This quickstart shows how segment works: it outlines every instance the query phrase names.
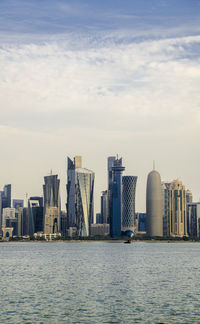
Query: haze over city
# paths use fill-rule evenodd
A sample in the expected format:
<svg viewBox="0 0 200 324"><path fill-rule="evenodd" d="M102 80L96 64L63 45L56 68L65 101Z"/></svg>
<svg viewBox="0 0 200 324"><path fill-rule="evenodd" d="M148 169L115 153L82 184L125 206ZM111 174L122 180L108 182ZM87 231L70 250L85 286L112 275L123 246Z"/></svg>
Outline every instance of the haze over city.
<svg viewBox="0 0 200 324"><path fill-rule="evenodd" d="M1 120L0 129L2 157L1 162L1 187L7 183L12 183L12 197L24 199L26 191L29 196L42 194L43 176L50 174L51 169L61 180L62 203L63 209L66 201L66 180L67 156L83 155L83 166L95 172L95 208L97 212L100 207L100 192L107 188L107 157L118 154L123 157L123 164L126 168L125 174L138 176L136 195L136 210L145 211L146 178L148 173L152 168L154 159L162 180L169 181L180 177L187 189L192 190L194 201L200 198L200 181L199 170L200 158L199 147L200 125L200 97L199 93L200 75L199 53L200 47L200 28L199 24L200 4L197 0L155 1L127 0L113 1L61 1L31 1L8 0L0 2L0 65L1 75L0 82Z"/></svg>

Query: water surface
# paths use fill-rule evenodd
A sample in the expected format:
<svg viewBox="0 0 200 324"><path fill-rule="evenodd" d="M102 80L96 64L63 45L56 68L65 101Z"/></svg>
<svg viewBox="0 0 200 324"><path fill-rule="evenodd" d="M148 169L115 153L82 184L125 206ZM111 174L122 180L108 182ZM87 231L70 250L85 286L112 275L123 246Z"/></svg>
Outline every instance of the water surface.
<svg viewBox="0 0 200 324"><path fill-rule="evenodd" d="M199 243L135 243L131 244L98 242L71 243L67 242L47 243L41 242L32 243L0 243L0 258L1 262L0 279L1 286L0 293L0 323L134 323L200 323L199 305L200 295L199 268L200 262Z"/></svg>

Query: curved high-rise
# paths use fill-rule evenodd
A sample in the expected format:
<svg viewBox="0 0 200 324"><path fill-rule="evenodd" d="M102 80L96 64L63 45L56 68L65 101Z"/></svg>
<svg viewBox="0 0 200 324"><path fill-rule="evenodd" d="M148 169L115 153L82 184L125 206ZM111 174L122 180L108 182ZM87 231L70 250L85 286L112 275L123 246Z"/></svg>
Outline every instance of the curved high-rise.
<svg viewBox="0 0 200 324"><path fill-rule="evenodd" d="M147 235L150 236L163 236L163 231L162 210L162 198L161 179L160 175L155 169L148 174L147 182L146 195L146 210L147 214L146 219L146 227Z"/></svg>
<svg viewBox="0 0 200 324"><path fill-rule="evenodd" d="M122 178L123 192L122 196L123 204L122 223L122 231L125 231L130 230L134 232L135 226L135 194L136 190L137 176L123 176Z"/></svg>
<svg viewBox="0 0 200 324"><path fill-rule="evenodd" d="M93 222L93 203L94 181L94 172L84 168L77 168L76 171L76 181L77 185L76 188L77 192L76 199L76 214L77 228L77 232L79 236L86 237L90 235L91 225Z"/></svg>

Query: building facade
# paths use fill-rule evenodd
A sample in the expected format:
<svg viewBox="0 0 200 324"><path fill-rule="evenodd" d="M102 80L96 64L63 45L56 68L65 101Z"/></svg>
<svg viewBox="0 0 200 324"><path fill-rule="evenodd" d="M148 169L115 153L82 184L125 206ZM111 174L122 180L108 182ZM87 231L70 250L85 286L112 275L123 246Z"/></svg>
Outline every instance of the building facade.
<svg viewBox="0 0 200 324"><path fill-rule="evenodd" d="M108 221L109 225L111 223L112 211L112 196L113 178L113 173L112 168L115 160L115 156L110 156L109 158L108 156L107 163L108 181L107 197L108 201Z"/></svg>
<svg viewBox="0 0 200 324"><path fill-rule="evenodd" d="M191 238L196 239L200 239L200 202L196 202L198 203L190 203L187 205L188 211L188 233Z"/></svg>
<svg viewBox="0 0 200 324"><path fill-rule="evenodd" d="M122 212L122 173L125 169L126 168L122 166L122 158L118 159L118 157L113 161L112 172L112 211L110 225L110 233L111 237L117 237L121 236L121 232Z"/></svg>
<svg viewBox="0 0 200 324"><path fill-rule="evenodd" d="M60 181L57 177L57 175L48 175L50 176L45 176L44 179L45 184L43 185L44 203L44 234L53 234L59 232L60 228L60 193L59 195Z"/></svg>
<svg viewBox="0 0 200 324"><path fill-rule="evenodd" d="M80 156L75 156L73 160L71 160L68 156L67 161L67 183L66 187L67 193L67 201L66 205L67 215L68 222L67 227L75 227L77 222L76 217L76 193L77 195L76 188L77 187L76 180L76 169L78 168L82 168L82 157Z"/></svg>
<svg viewBox="0 0 200 324"><path fill-rule="evenodd" d="M187 220L186 199L186 192L185 187L180 180L179 181L178 179L171 182L169 188L169 210L170 216L169 214L170 232L170 236L175 237L182 237L187 235Z"/></svg>
<svg viewBox="0 0 200 324"><path fill-rule="evenodd" d="M91 225L94 221L93 209L94 201L93 197L94 189L94 172L85 168L82 168L82 160L81 156L76 156L72 161L68 156L67 177L67 203L66 205L67 209L68 229L73 228L73 233L75 227L77 230L77 235L82 237L90 235L90 229Z"/></svg>
<svg viewBox="0 0 200 324"><path fill-rule="evenodd" d="M44 226L44 217L43 202L43 198L41 197L37 197L30 197L28 201L28 215L29 231L28 231L31 236L35 233L39 232L43 232Z"/></svg>
<svg viewBox="0 0 200 324"><path fill-rule="evenodd" d="M5 228L13 228L13 235L16 236L18 235L18 230L19 226L18 223L18 219L17 217L15 208L3 208L2 223L2 231L4 227Z"/></svg>
<svg viewBox="0 0 200 324"><path fill-rule="evenodd" d="M103 221L103 223L108 224L109 222L109 203L108 194L108 190L104 190L106 191L102 191L101 198L101 213Z"/></svg>
<svg viewBox="0 0 200 324"><path fill-rule="evenodd" d="M6 186L5 184L3 191L0 191L0 228L2 224L2 217L3 209L6 208L11 208L11 184L7 184Z"/></svg>
<svg viewBox="0 0 200 324"><path fill-rule="evenodd" d="M168 182L162 182L162 187L163 205L163 236L166 237L170 237L170 193L169 189L170 187L170 183Z"/></svg>
<svg viewBox="0 0 200 324"><path fill-rule="evenodd" d="M134 232L136 228L135 213L135 198L136 190L137 176L123 176L122 179L122 186L123 190L122 197L123 210L122 217L122 230L123 232L130 231Z"/></svg>
<svg viewBox="0 0 200 324"><path fill-rule="evenodd" d="M162 197L161 180L160 174L155 170L152 170L148 175L147 181L146 198L146 229L147 235L151 237L154 236L162 237L163 235L163 226L162 209L163 201Z"/></svg>
<svg viewBox="0 0 200 324"><path fill-rule="evenodd" d="M137 232L142 233L140 232L145 233L146 231L146 213L138 213L136 214L137 222Z"/></svg>
<svg viewBox="0 0 200 324"><path fill-rule="evenodd" d="M13 204L13 208L19 209L17 208L23 208L24 206L24 200L18 199L14 199L12 200Z"/></svg>
<svg viewBox="0 0 200 324"><path fill-rule="evenodd" d="M90 170L85 169L81 168L77 168L76 171L76 222L77 232L78 236L85 237L90 236L91 226L94 222L93 216L94 210L94 201L93 197L94 189L94 174L95 173Z"/></svg>

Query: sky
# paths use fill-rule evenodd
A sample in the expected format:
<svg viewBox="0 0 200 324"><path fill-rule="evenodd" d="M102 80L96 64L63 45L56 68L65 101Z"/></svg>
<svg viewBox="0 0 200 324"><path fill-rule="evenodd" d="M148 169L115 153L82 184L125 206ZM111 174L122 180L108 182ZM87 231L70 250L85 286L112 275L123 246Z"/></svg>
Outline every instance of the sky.
<svg viewBox="0 0 200 324"><path fill-rule="evenodd" d="M107 157L118 155L122 157L126 175L137 175L136 211L145 211L146 187L147 174L153 169L153 160L162 180L168 182L178 178L182 180L187 189L191 189L195 201L200 201L200 152L199 148L200 130L200 0L194 0L64 0L0 0L0 137L1 149L0 188L8 183L12 183L12 198L24 199L27 192L28 196L42 195L43 178L51 172L58 175L61 181L61 197L63 210L66 202L66 178L67 156L82 155L83 166L95 172L95 211L100 212L100 193L107 188Z"/></svg>

